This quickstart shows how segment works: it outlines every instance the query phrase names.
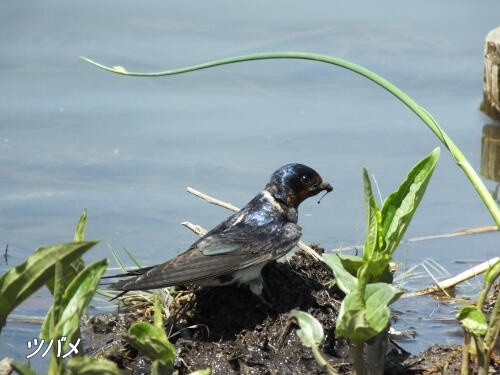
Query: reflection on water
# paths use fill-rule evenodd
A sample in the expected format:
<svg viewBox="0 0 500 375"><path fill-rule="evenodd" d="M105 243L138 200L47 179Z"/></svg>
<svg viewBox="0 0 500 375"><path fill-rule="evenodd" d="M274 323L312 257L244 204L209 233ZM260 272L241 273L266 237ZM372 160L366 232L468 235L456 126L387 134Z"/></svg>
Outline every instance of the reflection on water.
<svg viewBox="0 0 500 375"><path fill-rule="evenodd" d="M492 193L495 200L498 200L498 195L500 187L500 126L487 124L483 128L481 147L481 161L480 174L487 179L497 182L496 187Z"/></svg>
<svg viewBox="0 0 500 375"><path fill-rule="evenodd" d="M89 211L87 237L103 239L86 257L87 262L110 256L109 247L130 249L146 267L172 257L193 242L194 236L178 224L187 220L210 229L230 213L223 209L205 204L184 192L187 185L242 207L264 186L273 170L291 161L311 165L336 187L319 205L306 201L299 211L299 223L304 229L303 241L331 248L362 244L365 231L361 171L364 166L376 177L381 196L395 189L411 167L438 144L433 136L409 110L370 82L340 69L311 62L285 60L247 63L161 79L133 79L102 72L77 59L81 54L109 64L144 71L178 67L238 54L275 50L311 51L335 55L360 63L394 82L432 113L478 170L480 165L481 126L487 121L476 108L481 99L484 35L498 23L499 1L487 0L478 5L472 2L448 0L425 5L390 0L386 7L365 0L352 5L326 0L307 5L280 0L263 4L222 1L205 3L151 1L147 8L135 1L122 1L119 6L92 0L61 3L49 0L44 2L0 2L0 42L3 47L0 62L0 250L9 245L9 264L0 263L0 272L22 261L38 246L70 240L76 221L85 207ZM407 236L411 238L491 225L491 218L469 182L444 151ZM456 259L483 261L498 254L498 233L403 244L396 254L408 267L431 257L454 273L464 270L452 262ZM7 353L25 362L26 341L32 334L21 336L21 327L9 324L0 337L0 354ZM431 328L421 335L418 344L449 339L445 331ZM21 305L16 315L43 315L41 309ZM108 301L94 301L96 308L114 308ZM491 191L498 184L486 180ZM37 296L49 299L46 289Z"/></svg>

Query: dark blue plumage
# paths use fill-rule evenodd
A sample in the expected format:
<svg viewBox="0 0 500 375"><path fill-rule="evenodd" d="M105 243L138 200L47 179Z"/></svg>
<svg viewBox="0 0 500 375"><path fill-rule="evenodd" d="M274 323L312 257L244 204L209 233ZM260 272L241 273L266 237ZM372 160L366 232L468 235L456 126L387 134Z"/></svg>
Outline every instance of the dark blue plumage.
<svg viewBox="0 0 500 375"><path fill-rule="evenodd" d="M124 291L152 289L189 283L193 282L202 285L247 284L254 294L261 295L263 286L261 276L261 270L268 263L283 256L295 246L301 237L302 229L297 223L297 208L302 201L323 191L329 192L333 189L330 184L324 182L318 173L305 165L293 163L284 166L274 172L264 190L252 199L244 208L232 215L194 243L187 251L168 261L159 265L135 270L124 274L110 277L127 277L125 279L110 285L111 289Z"/></svg>

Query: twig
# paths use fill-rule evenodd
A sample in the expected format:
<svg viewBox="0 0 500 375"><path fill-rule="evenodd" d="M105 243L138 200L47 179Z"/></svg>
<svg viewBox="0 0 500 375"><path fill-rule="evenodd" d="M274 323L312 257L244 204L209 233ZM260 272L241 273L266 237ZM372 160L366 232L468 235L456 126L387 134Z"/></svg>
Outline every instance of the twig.
<svg viewBox="0 0 500 375"><path fill-rule="evenodd" d="M276 342L277 344L275 349L274 347L276 353L277 352L283 349L286 337L287 337L291 328L294 324L294 321L291 319L289 319L286 324L278 338Z"/></svg>
<svg viewBox="0 0 500 375"><path fill-rule="evenodd" d="M181 225L182 225L193 231L196 235L201 236L205 235L208 231L199 225L196 225L190 222L186 221L184 222L182 222Z"/></svg>
<svg viewBox="0 0 500 375"><path fill-rule="evenodd" d="M498 256L471 268L455 276L443 281L436 284L436 285L414 292L410 293L406 293L401 297L404 298L422 295L433 293L439 290L449 288L469 279L478 275L486 271L491 265L495 263L500 259Z"/></svg>
<svg viewBox="0 0 500 375"><path fill-rule="evenodd" d="M199 191L190 187L186 187L186 191L212 204L217 205L236 212L240 210L239 208L235 206L230 203L222 201ZM316 259L322 262L322 259L320 255L316 253L313 249L301 241L300 240L297 244L298 247ZM180 223L191 230L195 233L200 236L206 234L207 231L203 228L197 225L187 222Z"/></svg>
<svg viewBox="0 0 500 375"><path fill-rule="evenodd" d="M407 242L415 242L432 239L445 238L453 237L457 236L475 234L495 231L499 230L497 226L488 226L484 227L470 228L459 230L454 232L443 234L427 236L417 237L407 240Z"/></svg>
<svg viewBox="0 0 500 375"><path fill-rule="evenodd" d="M232 211L236 212L240 210L239 208L235 206L230 203L225 202L213 197L203 193L197 190L187 186L186 190L190 193L202 199L203 199L212 204L220 206Z"/></svg>

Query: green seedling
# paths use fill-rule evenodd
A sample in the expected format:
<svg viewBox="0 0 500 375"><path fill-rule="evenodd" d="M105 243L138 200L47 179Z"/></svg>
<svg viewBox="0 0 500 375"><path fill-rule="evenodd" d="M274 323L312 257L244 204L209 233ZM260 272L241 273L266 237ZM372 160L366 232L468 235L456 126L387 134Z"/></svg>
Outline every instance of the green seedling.
<svg viewBox="0 0 500 375"><path fill-rule="evenodd" d="M396 191L387 197L380 210L375 201L367 171L363 171L366 214L367 218L367 235L364 246L363 256L345 256L338 254L323 254L324 261L333 271L337 285L346 295L342 303L336 326L336 334L349 339L354 344L353 361L353 374L365 374L364 346L368 341L373 342L368 347L368 356L379 361L375 366L372 362L369 370L370 374L382 374L384 369L385 347L384 339L377 338L378 334L385 337L389 326L390 314L390 306L402 294L402 290L391 285L392 277L389 266L394 252L397 248L423 196L440 154L438 147L413 167L405 180Z"/></svg>
<svg viewBox="0 0 500 375"><path fill-rule="evenodd" d="M172 365L176 355L175 346L169 342L164 330L148 323L142 322L138 322L131 326L126 337L127 342L145 355L153 359L152 370L152 374L172 373L173 371Z"/></svg>
<svg viewBox="0 0 500 375"><path fill-rule="evenodd" d="M163 324L162 311L160 296L156 294L154 306L154 324L150 324L145 322L139 322L132 325L129 330L125 338L128 343L153 360L152 371L152 375L167 374L173 373L173 362L176 356L175 346L169 341L166 335Z"/></svg>
<svg viewBox="0 0 500 375"><path fill-rule="evenodd" d="M97 243L97 241L87 241L89 242L67 243L59 244L40 248L22 263L6 271L0 278L0 327L4 326L8 314L22 302L52 279L54 276L55 263L60 262L64 266L70 265L73 261L77 259Z"/></svg>
<svg viewBox="0 0 500 375"><path fill-rule="evenodd" d="M4 325L8 315L14 308L44 285L48 285L54 298L53 303L46 316L40 332L40 337L48 341L66 337L66 341L61 341L61 349L54 345L51 351L52 355L48 373L52 375L67 374L102 374L117 375L121 373L115 363L107 360L87 357L82 356L83 348L77 344L81 340L79 324L82 316L86 310L96 291L100 278L107 268L107 260L96 262L85 267L81 256L98 242L96 241L84 241L86 218L86 211L84 211L77 225L74 237L74 242L61 244L40 248L19 265L9 270L0 277L0 326ZM10 364L15 371L23 375L32 375L36 372L28 365L14 361ZM64 360L58 351L62 352L68 349L69 342L75 344L79 352L72 358Z"/></svg>
<svg viewBox="0 0 500 375"><path fill-rule="evenodd" d="M471 374L471 362L472 352L475 352L477 359L477 371L478 375L484 375L488 374L490 361L493 350L500 331L500 304L497 297L494 307L488 322L483 310L485 300L488 293L495 281L500 275L500 261L496 261L485 273L484 277L485 285L481 293L475 306L464 306L459 312L456 317L460 322L464 330L464 341L461 374L466 375ZM474 341L474 347L471 347L471 337Z"/></svg>
<svg viewBox="0 0 500 375"><path fill-rule="evenodd" d="M297 334L303 345L311 349L314 357L321 369L329 375L338 375L338 373L327 361L324 357L324 354L320 352L319 346L324 339L324 333L321 324L311 315L305 312L297 310L292 310L290 315L295 318L300 328L297 332Z"/></svg>

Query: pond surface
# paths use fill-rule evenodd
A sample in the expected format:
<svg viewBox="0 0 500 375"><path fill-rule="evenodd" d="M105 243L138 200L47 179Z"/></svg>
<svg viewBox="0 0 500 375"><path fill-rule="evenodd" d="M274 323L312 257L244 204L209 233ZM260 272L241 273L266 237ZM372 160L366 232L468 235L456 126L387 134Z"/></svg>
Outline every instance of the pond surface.
<svg viewBox="0 0 500 375"><path fill-rule="evenodd" d="M482 98L483 39L499 23L500 3L494 0L480 2L454 1L407 3L392 0L379 5L371 2L318 1L313 4L287 1L239 3L220 1L205 3L151 1L146 4L122 0L119 5L94 1L3 2L0 6L0 94L0 248L8 246L8 263L0 263L0 273L19 263L38 246L71 240L76 221L84 208L88 210L87 237L103 240L85 256L88 262L110 256L110 248L131 250L144 266L161 262L186 249L196 237L178 223L188 220L210 229L229 214L226 210L208 204L184 192L187 185L242 207L265 185L271 173L284 163L301 162L311 166L336 187L318 206L313 199L302 204L298 220L304 229L303 241L330 249L363 244L364 228L361 169L366 166L375 177L382 197L395 190L411 166L439 144L431 132L406 108L374 84L339 68L307 61L278 60L243 63L171 77L155 78L128 78L101 71L78 59L81 54L109 65L121 65L132 71L154 71L175 68L220 58L256 52L282 50L308 51L339 56L368 67L399 86L430 112L457 143L476 170L480 169L482 128L492 122L477 109ZM461 170L444 149L428 191L405 237L412 238L492 225L492 219ZM397 257L406 269L430 257L454 274L498 254L499 233L492 233L402 244ZM417 338L402 345L414 353L432 343L460 342L459 327L452 323L457 305L448 306L429 297L398 302L397 309L404 312L402 327L416 328ZM26 342L36 336L39 326L9 323L0 336L0 357L7 355L26 362ZM41 291L16 310L15 315L43 316L51 301L45 291ZM456 294L474 297L480 287L480 279L460 287ZM113 304L96 299L94 311L112 310ZM432 284L430 277L409 283L412 290ZM33 357L31 362L43 367L44 359ZM484 180L493 192L497 182Z"/></svg>

